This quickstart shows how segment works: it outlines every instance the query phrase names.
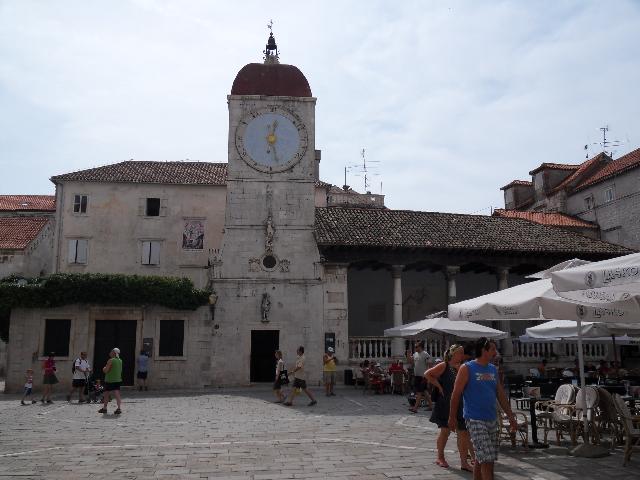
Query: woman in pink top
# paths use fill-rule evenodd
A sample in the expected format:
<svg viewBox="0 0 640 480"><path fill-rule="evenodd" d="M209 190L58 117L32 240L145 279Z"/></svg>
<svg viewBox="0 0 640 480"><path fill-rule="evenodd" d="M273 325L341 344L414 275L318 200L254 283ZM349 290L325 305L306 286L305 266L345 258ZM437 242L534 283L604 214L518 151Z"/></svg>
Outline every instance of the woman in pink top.
<svg viewBox="0 0 640 480"><path fill-rule="evenodd" d="M48 358L43 362L42 369L44 374L43 381L43 395L41 399L41 403L53 403L51 399L52 387L54 384L59 383L55 373L56 369L54 357L54 352L50 352Z"/></svg>

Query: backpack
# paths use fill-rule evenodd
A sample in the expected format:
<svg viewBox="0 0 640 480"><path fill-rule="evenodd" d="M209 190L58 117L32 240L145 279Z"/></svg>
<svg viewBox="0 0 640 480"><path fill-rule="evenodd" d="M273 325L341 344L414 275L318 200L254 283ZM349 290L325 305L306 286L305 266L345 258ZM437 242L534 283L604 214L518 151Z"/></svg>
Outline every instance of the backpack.
<svg viewBox="0 0 640 480"><path fill-rule="evenodd" d="M76 360L75 358L72 364L72 373L75 373L76 369L76 362L81 359L80 358L76 358Z"/></svg>

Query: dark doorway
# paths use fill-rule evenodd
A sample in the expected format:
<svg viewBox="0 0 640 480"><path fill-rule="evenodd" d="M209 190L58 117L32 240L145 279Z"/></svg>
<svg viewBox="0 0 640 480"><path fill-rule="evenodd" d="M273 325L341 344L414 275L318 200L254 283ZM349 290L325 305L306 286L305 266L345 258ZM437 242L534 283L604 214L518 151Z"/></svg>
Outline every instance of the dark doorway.
<svg viewBox="0 0 640 480"><path fill-rule="evenodd" d="M105 378L101 368L108 362L110 352L115 346L120 349L120 357L123 362L123 385L133 385L136 355L136 340L137 320L96 320L95 325L94 364L94 370L99 377L97 378Z"/></svg>
<svg viewBox="0 0 640 480"><path fill-rule="evenodd" d="M251 347L250 382L273 382L275 377L275 352L279 347L279 330L253 330L251 333Z"/></svg>

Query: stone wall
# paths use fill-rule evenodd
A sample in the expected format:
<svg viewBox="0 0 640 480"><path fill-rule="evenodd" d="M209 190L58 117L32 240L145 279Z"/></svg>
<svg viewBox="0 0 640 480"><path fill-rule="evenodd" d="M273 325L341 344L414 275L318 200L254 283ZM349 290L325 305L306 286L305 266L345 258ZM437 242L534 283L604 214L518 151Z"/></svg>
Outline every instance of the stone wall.
<svg viewBox="0 0 640 480"><path fill-rule="evenodd" d="M65 307L46 309L16 309L12 311L8 352L6 392L21 392L26 368L32 368L35 373L35 388L38 393L42 387L41 363L46 359L43 353L45 325L46 318L71 319L69 355L64 357L56 357L59 385L55 387L55 392L67 392L71 383L71 364L81 351L87 351L89 360L95 369L102 369L108 358L94 358L95 322L101 320L133 320L137 321L135 353L140 352L144 338L152 338L154 347L150 361L149 385L153 388L199 388L210 384L212 325L208 307L203 307L195 311L178 311L155 306L145 308L109 307L71 305ZM174 357L164 358L159 356L159 320L185 320L184 356L179 358ZM123 362L135 362L135 358L123 358Z"/></svg>
<svg viewBox="0 0 640 480"><path fill-rule="evenodd" d="M188 276L199 289L205 286L207 279L204 268L207 264L209 250L221 248L222 241L226 188L222 186L166 185L125 183L68 182L57 187L57 216L59 224L54 255L55 264L58 271L72 273L116 273L148 275ZM186 221L201 221L204 225L204 240L202 249L183 249L183 233ZM86 265L68 263L68 240L76 238L88 239L88 260ZM142 242L146 240L156 240L161 242L159 265L143 265L141 261L142 253ZM148 198L161 198L161 215L150 217L145 215L144 201ZM86 214L73 213L74 194L88 194L88 205Z"/></svg>

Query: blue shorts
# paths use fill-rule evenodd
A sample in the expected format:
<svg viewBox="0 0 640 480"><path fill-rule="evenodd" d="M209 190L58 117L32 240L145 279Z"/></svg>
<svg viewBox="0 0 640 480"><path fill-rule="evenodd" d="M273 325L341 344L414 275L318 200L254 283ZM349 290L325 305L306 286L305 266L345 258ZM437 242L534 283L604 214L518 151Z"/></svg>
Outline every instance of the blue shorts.
<svg viewBox="0 0 640 480"><path fill-rule="evenodd" d="M32 393L32 387L24 387L24 395L31 395Z"/></svg>

